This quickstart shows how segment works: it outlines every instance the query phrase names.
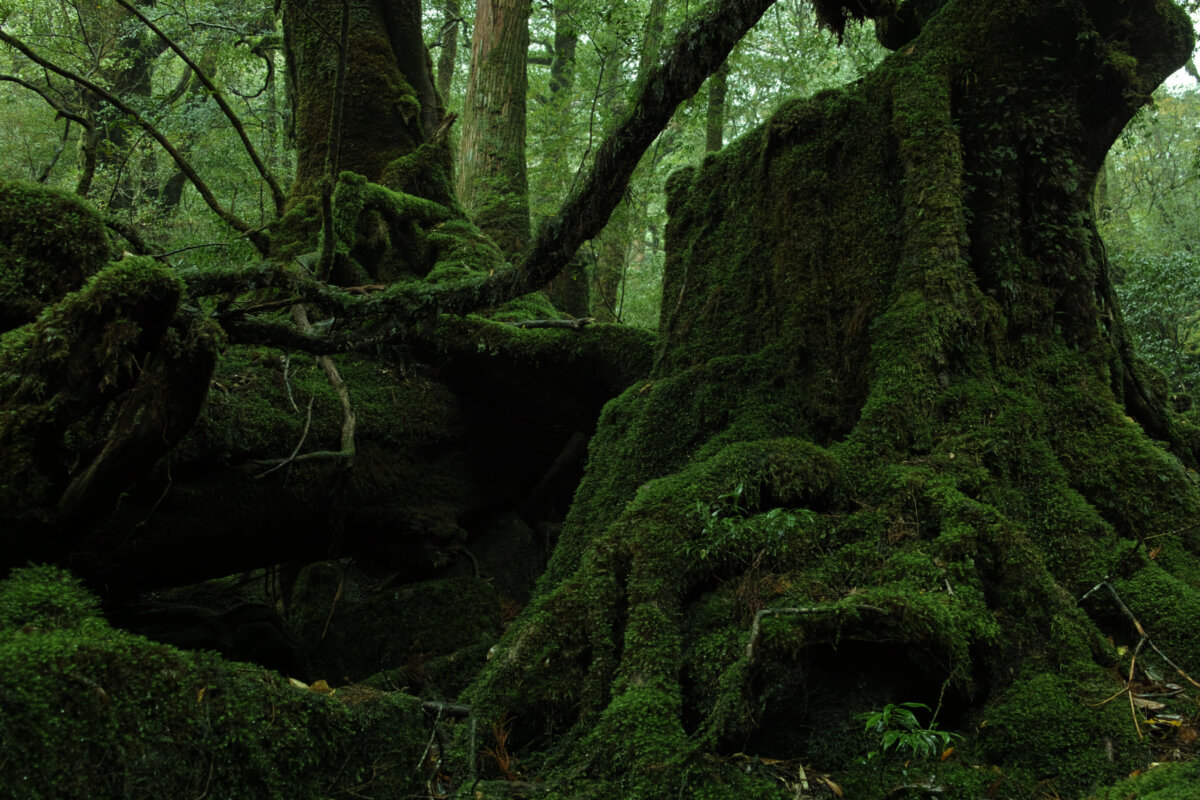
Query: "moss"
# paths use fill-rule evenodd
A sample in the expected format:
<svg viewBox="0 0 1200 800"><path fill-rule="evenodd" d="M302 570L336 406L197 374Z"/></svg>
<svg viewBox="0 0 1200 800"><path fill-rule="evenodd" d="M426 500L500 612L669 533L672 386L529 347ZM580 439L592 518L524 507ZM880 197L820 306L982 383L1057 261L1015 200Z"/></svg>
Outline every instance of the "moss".
<svg viewBox="0 0 1200 800"><path fill-rule="evenodd" d="M437 226L427 234L434 265L426 277L426 281L441 283L487 274L493 270L503 267L505 263L504 257L497 246L472 223L465 219L452 219Z"/></svg>
<svg viewBox="0 0 1200 800"><path fill-rule="evenodd" d="M274 348L234 346L226 349L214 373L212 389L198 425L183 443L180 454L185 460L210 458L236 463L249 457L268 458L289 442L296 443L308 422L307 448L340 450L340 432L343 419L343 406L323 371L310 356L290 355ZM407 373L402 366L351 355L334 357L337 368L350 389L356 416L356 432L365 440L404 451L416 443L453 437L458 424L454 414L455 403L447 389L427 376Z"/></svg>
<svg viewBox="0 0 1200 800"><path fill-rule="evenodd" d="M1200 572L1196 568L1195 554L1189 554L1190 570L1177 560L1178 577L1155 563L1147 564L1128 578L1114 580L1113 584L1126 606L1161 650L1189 675L1200 674L1200 632L1194 623L1200 616ZM1116 634L1128 642L1134 635L1131 624L1113 609ZM1101 596L1096 603L1108 606L1110 598ZM1168 666L1167 675L1173 671Z"/></svg>
<svg viewBox="0 0 1200 800"><path fill-rule="evenodd" d="M1139 740L1127 712L1120 704L1103 702L1111 695L1111 683L1096 670L1091 673L1057 674L1029 670L1014 682L1004 698L985 712L981 741L986 755L993 763L1019 765L1006 770L1012 777L1038 783L1066 796L1079 796L1140 767L1147 758L1146 745Z"/></svg>
<svg viewBox="0 0 1200 800"><path fill-rule="evenodd" d="M415 791L423 782L414 769L426 740L418 701L401 695L361 694L347 702L296 688L262 669L223 662L212 654L183 652L110 628L94 611L95 601L60 571L45 567L17 570L0 585L0 606L6 613L0 636L0 666L7 677L0 695L0 743L9 757L0 762L0 779L14 798L121 796L128 793L167 797L195 796L207 791L223 797L316 798L341 790L405 793Z"/></svg>
<svg viewBox="0 0 1200 800"><path fill-rule="evenodd" d="M439 144L424 142L411 153L394 160L387 165L379 181L381 185L393 190L415 195L448 207L457 208L450 174L454 155L447 143L448 139Z"/></svg>
<svg viewBox="0 0 1200 800"><path fill-rule="evenodd" d="M67 192L25 182L0 181L0 330L4 331L33 320L46 305L79 288L87 278L102 268L110 256L110 246L102 219L94 210L78 197Z"/></svg>
<svg viewBox="0 0 1200 800"><path fill-rule="evenodd" d="M9 509L33 519L63 489L69 476L85 457L90 460L114 423L113 416L136 386L163 381L158 401L139 400L147 405L164 404L162 416L149 412L145 424L163 425L164 447L179 433L173 429L203 396L205 378L217 345L214 329L175 314L183 283L167 268L147 258L126 258L93 275L83 287L45 310L36 322L0 337L0 393L6 398L0 416L0 497ZM187 363L192 370L172 371ZM182 390L187 396L171 394Z"/></svg>
<svg viewBox="0 0 1200 800"><path fill-rule="evenodd" d="M337 563L318 563L305 568L294 591L293 607L298 610L288 624L309 648L311 667L317 674L336 681L356 680L381 689L409 687L426 695L453 699L484 662L487 650L500 635L500 608L497 594L488 582L473 578L453 578L402 585L378 593L356 583Z"/></svg>
<svg viewBox="0 0 1200 800"><path fill-rule="evenodd" d="M1200 761L1194 760L1182 763L1160 764L1145 772L1121 781L1113 786L1102 790L1091 796L1095 800L1187 800L1195 795L1195 788L1200 782Z"/></svg>

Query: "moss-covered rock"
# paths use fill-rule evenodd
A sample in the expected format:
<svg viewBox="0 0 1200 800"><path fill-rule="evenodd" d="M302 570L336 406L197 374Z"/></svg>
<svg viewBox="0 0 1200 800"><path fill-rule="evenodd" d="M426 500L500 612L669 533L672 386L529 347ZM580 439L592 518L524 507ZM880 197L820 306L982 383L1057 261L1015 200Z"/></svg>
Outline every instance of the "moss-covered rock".
<svg viewBox="0 0 1200 800"><path fill-rule="evenodd" d="M176 797L208 795L233 798L321 798L352 790L359 796L390 797L416 792L425 780L417 768L427 737L419 701L406 695L359 691L327 696L291 685L277 676L249 665L224 662L213 654L181 651L109 627L96 611L97 602L72 579L53 567L20 568L0 584L0 668L6 677L0 693L0 744L7 757L0 761L0 782L10 797L21 799L137 796Z"/></svg>
<svg viewBox="0 0 1200 800"><path fill-rule="evenodd" d="M64 191L26 182L0 181L0 332L31 322L46 305L79 288L87 278L100 269L110 257L110 246L104 224L99 215L81 199Z"/></svg>

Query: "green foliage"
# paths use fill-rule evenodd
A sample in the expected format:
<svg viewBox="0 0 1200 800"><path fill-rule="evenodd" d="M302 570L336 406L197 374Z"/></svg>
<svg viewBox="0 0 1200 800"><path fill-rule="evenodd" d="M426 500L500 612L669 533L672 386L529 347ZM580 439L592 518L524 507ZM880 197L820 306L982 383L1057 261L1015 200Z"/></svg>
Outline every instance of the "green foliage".
<svg viewBox="0 0 1200 800"><path fill-rule="evenodd" d="M14 570L6 581L0 582L0 630L29 628L34 629L55 629L76 630L95 621L99 615L99 604L96 598L83 588L77 579L58 568L47 565L37 565Z"/></svg>
<svg viewBox="0 0 1200 800"><path fill-rule="evenodd" d="M1099 228L1112 258L1113 276L1124 317L1139 355L1165 375L1180 410L1192 406L1192 394L1200 384L1200 275L1200 232L1195 213L1200 203L1200 127L1200 92L1194 86L1156 93L1155 102L1131 121L1110 153L1097 184L1095 202Z"/></svg>
<svg viewBox="0 0 1200 800"><path fill-rule="evenodd" d="M1117 285L1123 313L1134 339L1138 354L1167 377L1172 392L1190 394L1200 387L1200 254L1181 249L1161 254L1150 251L1138 251L1114 255L1113 264L1122 278ZM1184 408L1190 407L1190 399L1182 402Z"/></svg>
<svg viewBox="0 0 1200 800"><path fill-rule="evenodd" d="M930 711L926 703L906 702L898 704L887 704L880 710L859 714L856 718L864 724L864 732L876 735L881 749L868 753L866 760L871 760L893 749L898 754L924 760L938 756L956 741L962 741L963 735L939 729L935 721L926 726L922 725L914 710Z"/></svg>
<svg viewBox="0 0 1200 800"><path fill-rule="evenodd" d="M734 490L720 495L712 503L696 502L695 513L705 522L699 538L687 540L682 549L685 554L701 562L709 560L734 560L746 565L763 556L776 564L785 558L794 544L793 539L801 534L802 530L815 528L818 516L810 510L774 508L762 513L754 513L749 506L745 483L738 483Z"/></svg>

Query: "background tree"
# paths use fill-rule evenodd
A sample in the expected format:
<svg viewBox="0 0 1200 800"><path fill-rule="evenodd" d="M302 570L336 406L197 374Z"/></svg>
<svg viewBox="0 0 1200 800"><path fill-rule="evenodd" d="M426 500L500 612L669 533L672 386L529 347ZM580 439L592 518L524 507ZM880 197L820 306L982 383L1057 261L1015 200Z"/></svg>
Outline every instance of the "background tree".
<svg viewBox="0 0 1200 800"><path fill-rule="evenodd" d="M530 239L530 219L526 162L526 62L529 46L528 22L531 6L530 0L478 0L472 36L471 67L466 93L458 160L457 195L478 225L508 254L519 253Z"/></svg>
<svg viewBox="0 0 1200 800"><path fill-rule="evenodd" d="M1191 408L1193 391L1198 384L1195 329L1200 302L1197 281L1200 271L1196 223L1200 221L1196 197L1198 170L1195 122L1199 109L1194 85L1159 94L1153 106L1144 110L1124 132L1107 159L1103 182L1097 189L1099 225L1114 264L1118 295L1140 355L1165 374L1179 408Z"/></svg>

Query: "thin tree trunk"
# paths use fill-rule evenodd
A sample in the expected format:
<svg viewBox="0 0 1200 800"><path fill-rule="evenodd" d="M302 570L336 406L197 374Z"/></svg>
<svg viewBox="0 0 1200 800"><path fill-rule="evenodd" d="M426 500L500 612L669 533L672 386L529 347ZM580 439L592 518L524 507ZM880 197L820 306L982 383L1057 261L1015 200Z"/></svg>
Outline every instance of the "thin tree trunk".
<svg viewBox="0 0 1200 800"><path fill-rule="evenodd" d="M706 120L706 152L714 152L720 150L724 143L725 107L729 70L728 61L710 77L708 84L708 98Z"/></svg>
<svg viewBox="0 0 1200 800"><path fill-rule="evenodd" d="M441 51L438 58L436 82L439 93L444 104L448 102L452 86L457 55L459 30L462 23L461 15L460 0L445 0L443 23L440 42L441 46Z"/></svg>
<svg viewBox="0 0 1200 800"><path fill-rule="evenodd" d="M569 160L571 133L571 116L569 106L575 81L575 61L579 32L573 19L574 8L571 0L556 0L554 7L554 50L550 66L549 99L554 121L547 153L553 172L569 185L573 174ZM577 257L547 285L545 292L556 308L575 317L588 316L591 304L589 275L585 260Z"/></svg>

